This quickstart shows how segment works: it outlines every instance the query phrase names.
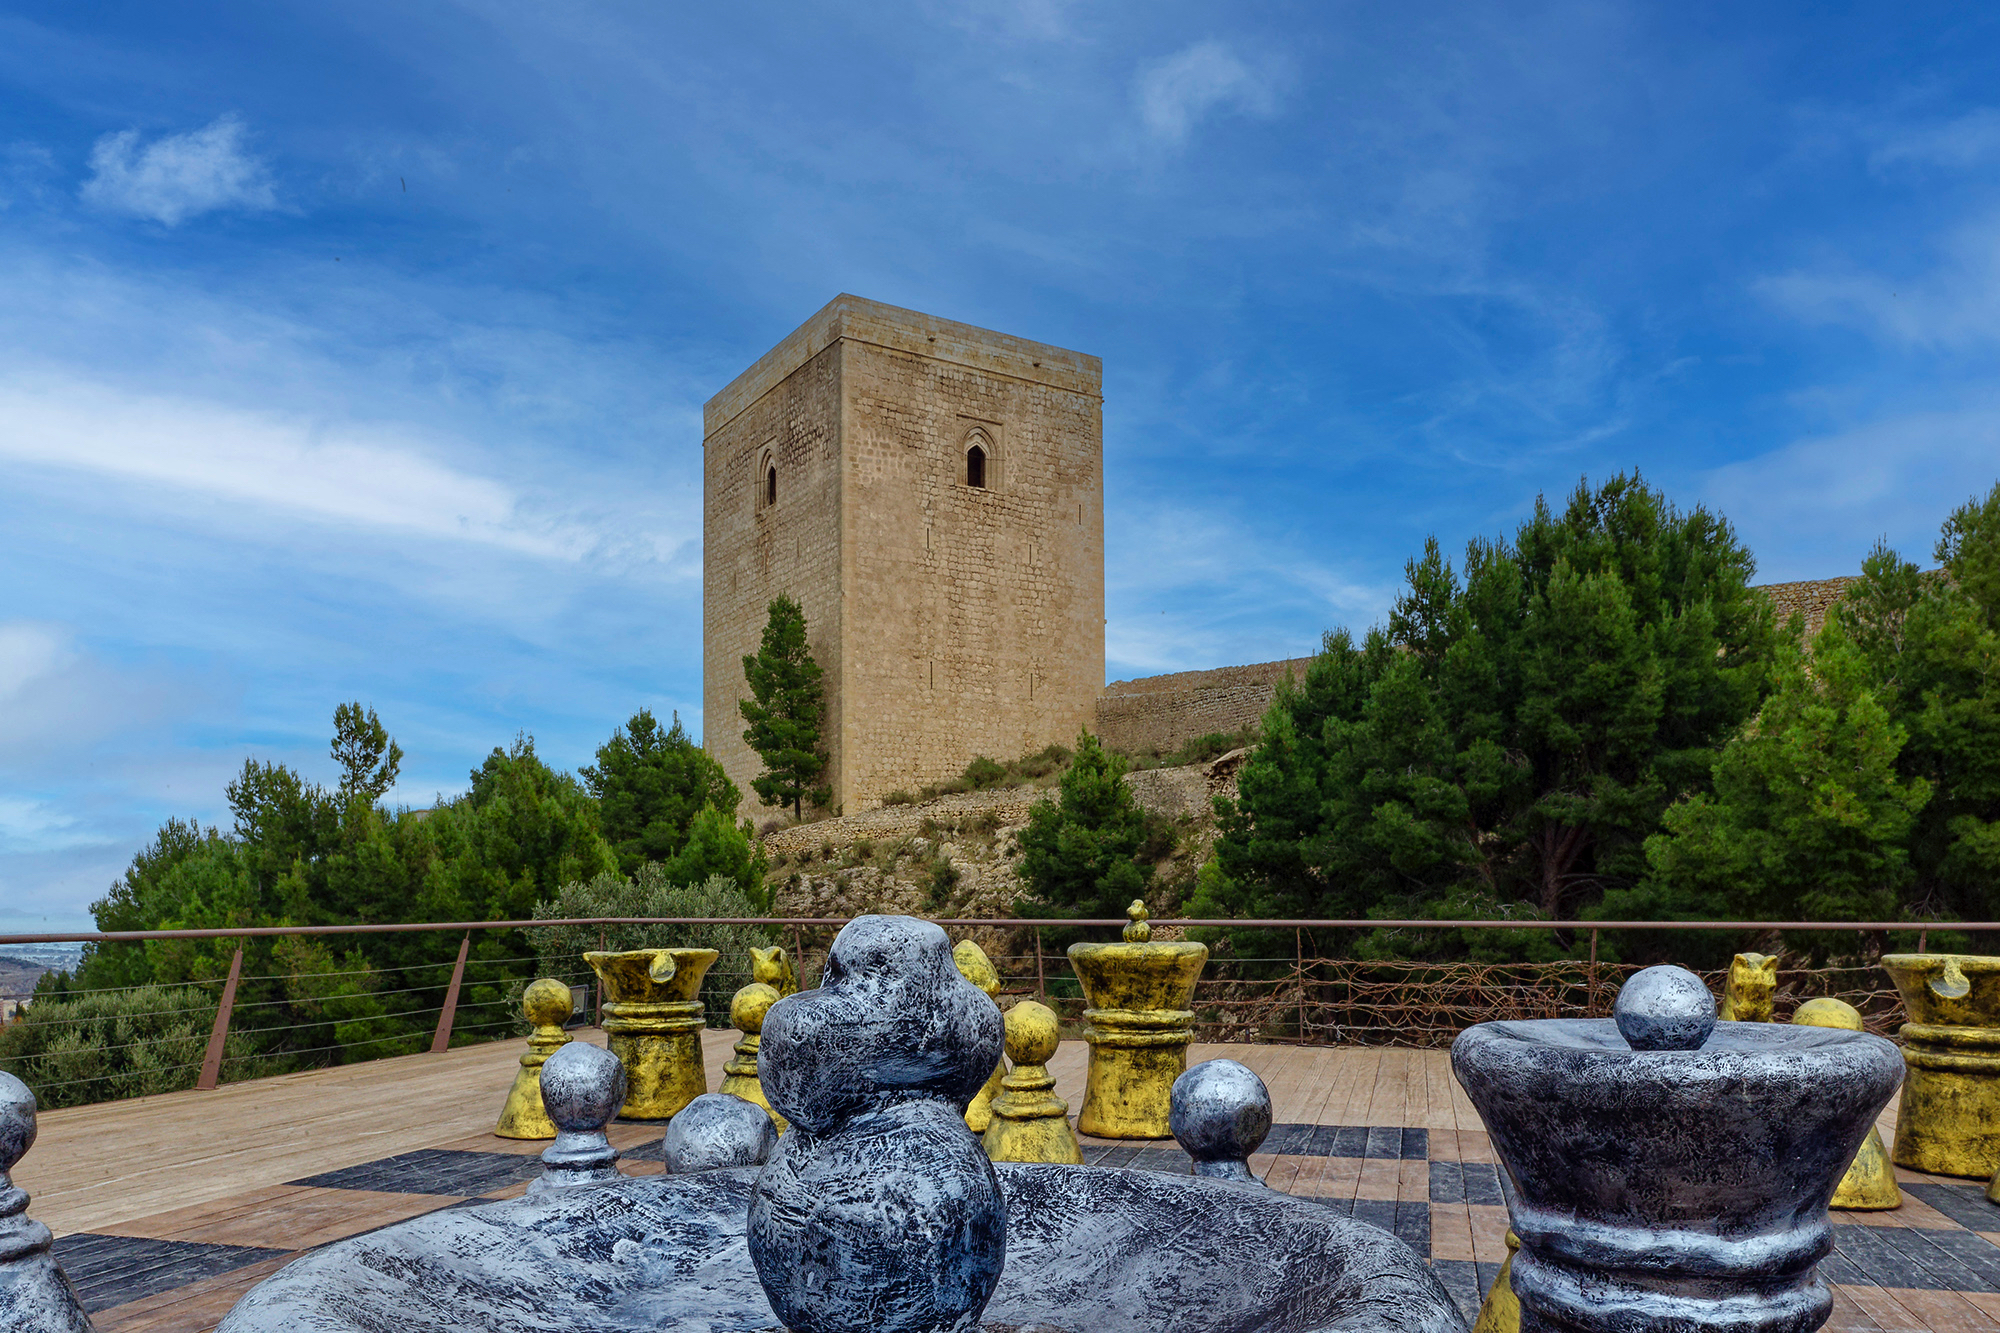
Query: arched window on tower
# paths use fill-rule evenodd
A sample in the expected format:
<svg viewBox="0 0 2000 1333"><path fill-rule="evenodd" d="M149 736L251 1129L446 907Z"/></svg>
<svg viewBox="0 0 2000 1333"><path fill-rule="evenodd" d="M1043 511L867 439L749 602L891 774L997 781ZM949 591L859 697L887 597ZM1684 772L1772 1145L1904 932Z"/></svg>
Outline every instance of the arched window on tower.
<svg viewBox="0 0 2000 1333"><path fill-rule="evenodd" d="M981 443L975 442L968 448L966 456L966 485L977 488L985 488L987 484L987 452Z"/></svg>
<svg viewBox="0 0 2000 1333"><path fill-rule="evenodd" d="M776 504L778 479L777 470L774 463L767 465L765 480L765 506L771 506Z"/></svg>

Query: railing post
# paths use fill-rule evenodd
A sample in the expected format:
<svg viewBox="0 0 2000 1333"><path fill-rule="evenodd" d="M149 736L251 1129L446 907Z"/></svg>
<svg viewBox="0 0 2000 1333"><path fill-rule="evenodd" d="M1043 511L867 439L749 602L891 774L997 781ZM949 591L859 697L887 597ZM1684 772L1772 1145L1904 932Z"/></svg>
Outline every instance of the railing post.
<svg viewBox="0 0 2000 1333"><path fill-rule="evenodd" d="M239 946L234 953L196 1086L197 1090L214 1090L217 1085L243 959L243 949Z"/></svg>
<svg viewBox="0 0 2000 1333"><path fill-rule="evenodd" d="M448 1049L471 939L469 930L463 938L449 983L443 1007L441 1011L431 1047L431 1053L436 1054Z"/></svg>
<svg viewBox="0 0 2000 1333"><path fill-rule="evenodd" d="M603 1025L603 988L602 979L599 975L594 982L596 1023L600 1029ZM608 929L600 928L600 945L599 952L608 951Z"/></svg>
<svg viewBox="0 0 2000 1333"><path fill-rule="evenodd" d="M1047 997L1046 985L1040 926L1033 929L1037 970L1038 1001L1046 1005Z"/></svg>
<svg viewBox="0 0 2000 1333"><path fill-rule="evenodd" d="M1587 979L1586 1017L1595 1017L1597 993L1597 962L1599 931L1594 927L1591 932Z"/></svg>
<svg viewBox="0 0 2000 1333"><path fill-rule="evenodd" d="M1295 928L1295 968L1299 992L1299 1038L1302 1044L1307 1038L1306 1013L1306 991L1303 962L1302 928Z"/></svg>

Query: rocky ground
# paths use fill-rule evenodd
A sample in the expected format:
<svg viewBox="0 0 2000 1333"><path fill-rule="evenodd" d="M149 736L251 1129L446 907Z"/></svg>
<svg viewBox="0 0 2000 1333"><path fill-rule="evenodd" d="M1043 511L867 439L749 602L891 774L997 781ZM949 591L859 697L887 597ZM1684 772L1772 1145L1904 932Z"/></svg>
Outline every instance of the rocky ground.
<svg viewBox="0 0 2000 1333"><path fill-rule="evenodd" d="M763 836L780 917L845 917L873 911L939 918L995 918L1011 916L1021 887L1015 871L1020 855L1017 839L1036 801L1057 799L1054 789L1031 785L943 796L917 804L886 806L852 815L784 827ZM1195 872L1207 856L1214 836L1213 796L1235 794L1235 774L1247 752L1238 750L1205 764L1131 772L1126 778L1141 806L1155 816L1156 888L1150 896L1155 915L1169 913L1192 888ZM1017 932L998 928L971 932L990 953L1015 951Z"/></svg>

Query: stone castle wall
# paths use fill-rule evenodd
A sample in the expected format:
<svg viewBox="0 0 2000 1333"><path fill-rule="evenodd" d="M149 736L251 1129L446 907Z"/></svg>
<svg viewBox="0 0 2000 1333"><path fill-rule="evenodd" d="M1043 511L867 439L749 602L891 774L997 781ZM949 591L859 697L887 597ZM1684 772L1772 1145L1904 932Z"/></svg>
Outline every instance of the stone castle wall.
<svg viewBox="0 0 2000 1333"><path fill-rule="evenodd" d="M1104 672L1101 369L1096 358L842 295L711 400L705 412L704 741L745 795L744 813L763 813L748 786L762 766L740 738L741 657L755 650L770 598L787 591L803 604L830 701L827 734L835 808L857 813L887 794L949 780L976 754L1014 756L1073 739L1090 722ZM985 486L968 485L966 451L976 441L988 456ZM766 457L779 466L778 502L761 500Z"/></svg>
<svg viewBox="0 0 2000 1333"><path fill-rule="evenodd" d="M1172 674L1106 684L1096 702L1094 731L1109 748L1141 754L1172 751L1185 742L1210 733L1229 733L1259 723L1287 672L1300 679L1312 658L1297 659Z"/></svg>

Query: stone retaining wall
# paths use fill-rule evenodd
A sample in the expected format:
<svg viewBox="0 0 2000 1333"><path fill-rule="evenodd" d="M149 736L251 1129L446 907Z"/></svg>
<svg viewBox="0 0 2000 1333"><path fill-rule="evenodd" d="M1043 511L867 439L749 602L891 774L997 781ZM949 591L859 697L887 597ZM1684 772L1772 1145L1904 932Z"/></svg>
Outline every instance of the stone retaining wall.
<svg viewBox="0 0 2000 1333"><path fill-rule="evenodd" d="M1298 659L1173 674L1109 683L1096 702L1096 733L1108 747L1128 753L1142 754L1170 752L1185 742L1210 733L1229 733L1258 724L1271 703L1278 683L1288 672L1300 679L1312 658Z"/></svg>

